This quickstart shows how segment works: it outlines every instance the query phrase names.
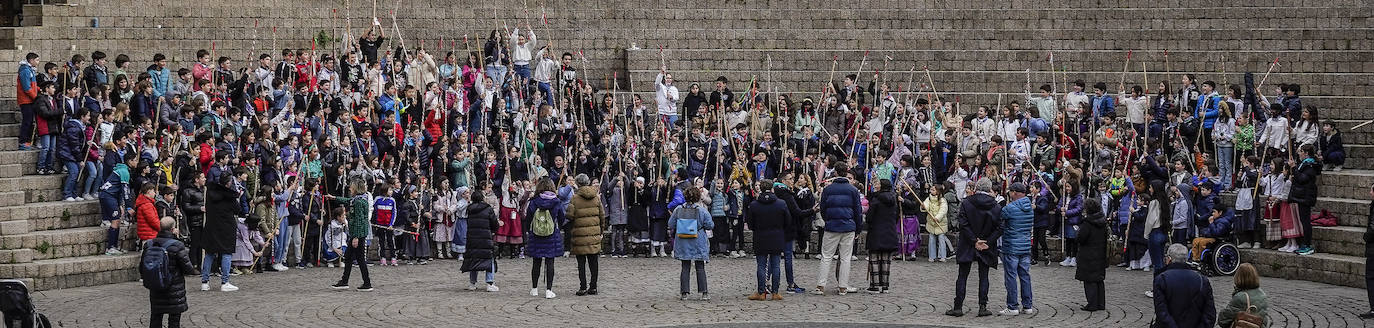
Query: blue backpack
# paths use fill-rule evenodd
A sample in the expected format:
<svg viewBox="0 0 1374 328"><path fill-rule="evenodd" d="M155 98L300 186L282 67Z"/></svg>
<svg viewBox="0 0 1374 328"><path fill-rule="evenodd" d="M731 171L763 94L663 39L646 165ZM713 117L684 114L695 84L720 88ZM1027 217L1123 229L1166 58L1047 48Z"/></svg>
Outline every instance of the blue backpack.
<svg viewBox="0 0 1374 328"><path fill-rule="evenodd" d="M175 277L170 270L169 265L169 256L166 246L155 242L149 242L141 257L139 268L140 274L144 287L150 290L155 290L160 291L170 288ZM173 239L166 242L175 242Z"/></svg>
<svg viewBox="0 0 1374 328"><path fill-rule="evenodd" d="M699 213L695 207L680 206L673 215L677 217L675 229L678 238L687 239L693 239L698 238L700 224L698 220ZM678 213L691 213L689 218L684 217Z"/></svg>

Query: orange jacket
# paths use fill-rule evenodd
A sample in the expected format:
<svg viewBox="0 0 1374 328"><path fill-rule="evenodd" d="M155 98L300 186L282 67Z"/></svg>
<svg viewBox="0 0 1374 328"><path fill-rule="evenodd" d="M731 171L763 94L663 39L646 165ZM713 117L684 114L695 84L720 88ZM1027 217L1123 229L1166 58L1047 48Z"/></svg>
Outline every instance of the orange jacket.
<svg viewBox="0 0 1374 328"><path fill-rule="evenodd" d="M135 202L135 211L137 234L140 241L150 240L156 238L160 228L160 222L154 200L145 195L139 195Z"/></svg>

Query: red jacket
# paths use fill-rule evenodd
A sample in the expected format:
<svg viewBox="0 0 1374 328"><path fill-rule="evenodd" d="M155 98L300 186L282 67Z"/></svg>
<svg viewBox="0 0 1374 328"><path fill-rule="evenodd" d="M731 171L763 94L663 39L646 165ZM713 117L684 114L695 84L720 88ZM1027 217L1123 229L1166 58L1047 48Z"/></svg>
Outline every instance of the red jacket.
<svg viewBox="0 0 1374 328"><path fill-rule="evenodd" d="M139 195L136 200L134 207L135 211L137 234L140 241L150 240L156 238L160 227L160 222L154 200L145 195Z"/></svg>

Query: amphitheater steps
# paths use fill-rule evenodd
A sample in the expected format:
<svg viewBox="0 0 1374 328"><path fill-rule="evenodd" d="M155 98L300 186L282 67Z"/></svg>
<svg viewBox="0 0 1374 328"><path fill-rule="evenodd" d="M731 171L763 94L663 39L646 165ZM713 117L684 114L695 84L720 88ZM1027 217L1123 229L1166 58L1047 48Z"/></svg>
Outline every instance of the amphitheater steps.
<svg viewBox="0 0 1374 328"><path fill-rule="evenodd" d="M1287 279L1304 280L1360 288L1365 288L1365 258L1361 256L1342 255L1322 253L1306 256L1264 249L1246 249L1241 251L1243 260L1256 266L1262 275Z"/></svg>

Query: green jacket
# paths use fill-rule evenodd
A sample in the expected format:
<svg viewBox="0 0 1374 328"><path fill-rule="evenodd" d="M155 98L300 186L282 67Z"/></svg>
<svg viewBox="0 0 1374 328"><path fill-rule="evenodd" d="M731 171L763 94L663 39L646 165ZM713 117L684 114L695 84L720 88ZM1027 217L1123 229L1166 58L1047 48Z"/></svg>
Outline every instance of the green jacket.
<svg viewBox="0 0 1374 328"><path fill-rule="evenodd" d="M351 205L348 211L348 236L351 238L367 238L370 228L370 200L364 195L354 196L350 202Z"/></svg>
<svg viewBox="0 0 1374 328"><path fill-rule="evenodd" d="M1219 313L1217 322L1219 327L1228 328L1232 327L1237 313L1244 311L1247 305L1247 294L1250 305L1256 308L1252 313L1264 318L1266 327L1270 326L1270 318L1267 313L1268 306L1267 299L1267 294L1261 289L1258 288L1234 292L1230 303Z"/></svg>

